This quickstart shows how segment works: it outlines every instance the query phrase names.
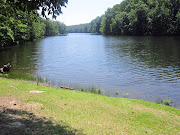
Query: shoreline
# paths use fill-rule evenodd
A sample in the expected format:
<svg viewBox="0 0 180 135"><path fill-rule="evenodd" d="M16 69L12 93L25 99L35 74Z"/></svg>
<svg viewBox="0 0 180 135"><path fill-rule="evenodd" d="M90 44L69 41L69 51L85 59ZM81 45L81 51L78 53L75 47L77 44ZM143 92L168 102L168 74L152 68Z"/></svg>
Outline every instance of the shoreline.
<svg viewBox="0 0 180 135"><path fill-rule="evenodd" d="M55 85L50 81L46 79L48 78L42 78L39 76L36 77L32 76L23 75L13 74L0 74L0 78L8 79L12 80L23 81L33 83L37 85L38 86L45 86L58 89L62 89L72 91L77 91L81 92L86 93L96 94L109 97L120 98L138 99L139 100L150 102L158 104L170 106L174 108L180 109L180 108L177 107L176 102L170 99L165 99L158 97L157 99L151 100L146 100L139 98L130 98L129 95L131 93L126 93L120 94L121 91L116 91L114 94L114 96L111 96L106 93L104 93L102 89L98 87L92 86L94 85L90 86L86 87L86 86L83 87L79 85L74 85L59 83L59 85Z"/></svg>

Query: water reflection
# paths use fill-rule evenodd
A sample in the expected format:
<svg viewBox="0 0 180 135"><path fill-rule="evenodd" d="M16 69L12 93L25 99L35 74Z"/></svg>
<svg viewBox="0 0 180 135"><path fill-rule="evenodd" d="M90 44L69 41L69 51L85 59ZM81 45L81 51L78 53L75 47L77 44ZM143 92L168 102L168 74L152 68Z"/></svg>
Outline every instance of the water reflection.
<svg viewBox="0 0 180 135"><path fill-rule="evenodd" d="M176 100L176 102L180 102L180 98L176 95L180 95L179 89L180 87L180 50L179 37L130 37L122 36L120 37L106 37L106 47L108 62L109 65L111 65L119 78L119 82L124 85L122 86L127 89L135 88L131 91L137 91L133 94L136 98L140 93L140 98L145 99L151 100L156 98L159 96L165 98L170 98ZM150 95L147 97L145 96Z"/></svg>
<svg viewBox="0 0 180 135"><path fill-rule="evenodd" d="M37 69L36 67L37 63L37 59L38 60L40 55L39 52L38 47L41 41L42 40L38 40L35 42L28 42L23 45L8 47L1 47L0 50L0 65L2 66L4 64L9 63L7 62L11 63L12 66L11 73L22 74L34 75Z"/></svg>

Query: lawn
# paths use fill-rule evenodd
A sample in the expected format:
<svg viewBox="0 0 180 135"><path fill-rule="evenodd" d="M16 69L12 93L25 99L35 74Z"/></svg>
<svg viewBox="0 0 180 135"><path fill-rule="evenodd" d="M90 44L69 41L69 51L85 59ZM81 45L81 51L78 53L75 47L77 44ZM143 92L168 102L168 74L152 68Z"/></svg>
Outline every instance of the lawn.
<svg viewBox="0 0 180 135"><path fill-rule="evenodd" d="M120 98L108 97L100 95L60 89L43 86L31 82L25 81L11 80L0 78L0 134L63 134L93 134L97 135L102 134L180 134L180 110L169 106L149 102L136 99Z"/></svg>

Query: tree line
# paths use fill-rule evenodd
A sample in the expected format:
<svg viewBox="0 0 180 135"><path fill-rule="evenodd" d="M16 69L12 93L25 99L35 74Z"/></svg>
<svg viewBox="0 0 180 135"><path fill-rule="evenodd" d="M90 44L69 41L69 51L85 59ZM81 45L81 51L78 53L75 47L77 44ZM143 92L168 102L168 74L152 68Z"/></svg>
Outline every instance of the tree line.
<svg viewBox="0 0 180 135"><path fill-rule="evenodd" d="M82 24L78 25L68 26L68 32L71 33L89 33L90 32L89 29L89 24L88 23L86 24Z"/></svg>
<svg viewBox="0 0 180 135"><path fill-rule="evenodd" d="M180 0L125 0L120 3L121 4L117 4L112 8L108 8L106 12L102 16L98 17L93 20L87 25L72 26L68 27L68 31L71 32L75 32L80 31L84 32L99 33L106 35L180 35ZM88 30L86 31L82 31L86 29Z"/></svg>
<svg viewBox="0 0 180 135"><path fill-rule="evenodd" d="M50 15L51 13L53 18L54 18L61 13L61 9L60 8L61 6L65 6L66 1L68 0L56 0L56 3L52 0L47 1L45 0L37 0L39 1L34 0L28 1L30 0L0 0L0 46L10 45L15 44L19 44L22 42L39 38L42 36L49 36L67 33L66 25L60 22L42 18L37 11L41 8L41 15L47 18L46 12Z"/></svg>

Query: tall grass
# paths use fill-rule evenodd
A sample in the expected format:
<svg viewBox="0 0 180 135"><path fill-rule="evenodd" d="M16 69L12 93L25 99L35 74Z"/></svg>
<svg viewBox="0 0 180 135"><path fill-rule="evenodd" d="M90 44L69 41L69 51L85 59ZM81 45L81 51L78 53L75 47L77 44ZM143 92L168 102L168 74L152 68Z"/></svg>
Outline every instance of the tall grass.
<svg viewBox="0 0 180 135"><path fill-rule="evenodd" d="M38 85L42 83L44 83L44 79L42 77L38 76L33 76L22 74L0 74L0 78L1 77L9 79L23 80L30 81L38 83L36 84Z"/></svg>
<svg viewBox="0 0 180 135"><path fill-rule="evenodd" d="M37 80L36 77L22 74L0 74L0 77L2 77L10 79L14 79L23 80L32 81L36 81ZM39 78L39 80L40 80L40 79Z"/></svg>

